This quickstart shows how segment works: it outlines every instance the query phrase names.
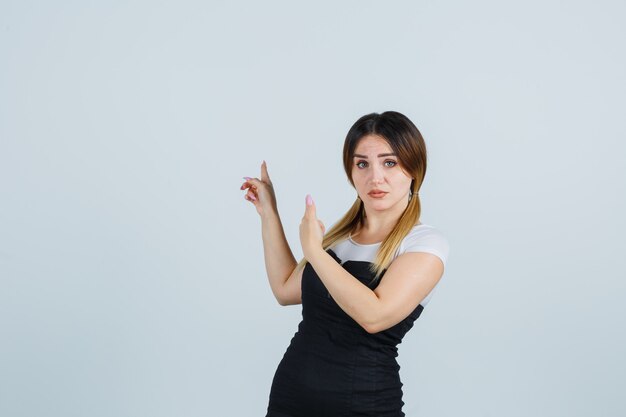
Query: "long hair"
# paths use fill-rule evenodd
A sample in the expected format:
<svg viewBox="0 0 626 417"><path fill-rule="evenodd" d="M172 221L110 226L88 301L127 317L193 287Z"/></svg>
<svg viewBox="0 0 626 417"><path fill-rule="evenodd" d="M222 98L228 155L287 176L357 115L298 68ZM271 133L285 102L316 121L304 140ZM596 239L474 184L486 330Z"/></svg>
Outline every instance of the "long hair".
<svg viewBox="0 0 626 417"><path fill-rule="evenodd" d="M421 206L418 193L425 176L427 165L427 155L425 142L417 127L403 114L393 111L387 111L382 113L371 113L361 117L353 125L348 132L343 146L343 164L350 184L354 187L352 175L354 152L360 140L367 135L376 135L382 137L397 155L400 167L413 179L411 183L408 204L392 230L381 243L374 261L369 270L375 274L372 283L378 281L387 268L391 264L402 241L419 221L421 212ZM364 204L361 199L357 196L353 204L338 222L325 232L322 245L325 251L336 243L344 240L360 226L364 224L365 213ZM296 268L304 268L307 262L306 258L302 258Z"/></svg>

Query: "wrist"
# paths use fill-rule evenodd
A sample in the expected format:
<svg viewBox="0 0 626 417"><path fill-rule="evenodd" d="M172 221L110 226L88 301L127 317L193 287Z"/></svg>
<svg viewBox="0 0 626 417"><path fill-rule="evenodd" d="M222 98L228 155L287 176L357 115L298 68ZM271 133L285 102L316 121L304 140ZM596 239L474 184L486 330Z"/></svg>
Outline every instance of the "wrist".
<svg viewBox="0 0 626 417"><path fill-rule="evenodd" d="M261 219L262 223L276 223L276 222L280 223L280 219L279 215L277 211L272 210L261 215Z"/></svg>
<svg viewBox="0 0 626 417"><path fill-rule="evenodd" d="M308 255L307 259L311 264L315 263L324 256L328 254L326 252L321 246L316 248L309 252L309 257Z"/></svg>

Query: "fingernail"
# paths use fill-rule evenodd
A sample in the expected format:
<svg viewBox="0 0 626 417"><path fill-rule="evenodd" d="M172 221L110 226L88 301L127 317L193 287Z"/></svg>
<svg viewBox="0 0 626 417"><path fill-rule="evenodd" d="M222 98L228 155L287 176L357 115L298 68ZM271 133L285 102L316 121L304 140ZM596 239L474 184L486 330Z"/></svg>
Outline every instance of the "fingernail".
<svg viewBox="0 0 626 417"><path fill-rule="evenodd" d="M251 199L255 201L257 200L254 196L250 196Z"/></svg>
<svg viewBox="0 0 626 417"><path fill-rule="evenodd" d="M307 194L306 199L306 203L307 205L311 205L313 204L313 200L311 196L312 195Z"/></svg>
<svg viewBox="0 0 626 417"><path fill-rule="evenodd" d="M252 177L243 177L243 179L248 180L252 179L250 178Z"/></svg>

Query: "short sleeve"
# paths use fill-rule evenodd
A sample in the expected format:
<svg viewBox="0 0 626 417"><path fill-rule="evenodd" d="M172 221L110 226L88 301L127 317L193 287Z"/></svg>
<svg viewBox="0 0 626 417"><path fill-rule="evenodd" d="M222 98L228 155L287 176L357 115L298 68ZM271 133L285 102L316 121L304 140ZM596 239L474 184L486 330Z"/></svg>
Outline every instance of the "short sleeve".
<svg viewBox="0 0 626 417"><path fill-rule="evenodd" d="M438 230L430 226L415 226L404 239L400 248L400 253L409 252L425 252L433 254L439 257L442 261L445 268L449 254L450 246L446 237Z"/></svg>

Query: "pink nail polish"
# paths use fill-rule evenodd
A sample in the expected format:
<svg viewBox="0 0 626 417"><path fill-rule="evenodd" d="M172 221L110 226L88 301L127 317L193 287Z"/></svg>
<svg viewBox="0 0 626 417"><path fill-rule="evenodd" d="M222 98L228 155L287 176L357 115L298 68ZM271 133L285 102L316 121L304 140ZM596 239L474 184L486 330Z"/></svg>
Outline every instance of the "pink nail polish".
<svg viewBox="0 0 626 417"><path fill-rule="evenodd" d="M313 200L311 196L308 194L307 193L306 200L307 205L311 205L313 204Z"/></svg>
<svg viewBox="0 0 626 417"><path fill-rule="evenodd" d="M242 177L246 180L250 180L252 178L250 177Z"/></svg>

